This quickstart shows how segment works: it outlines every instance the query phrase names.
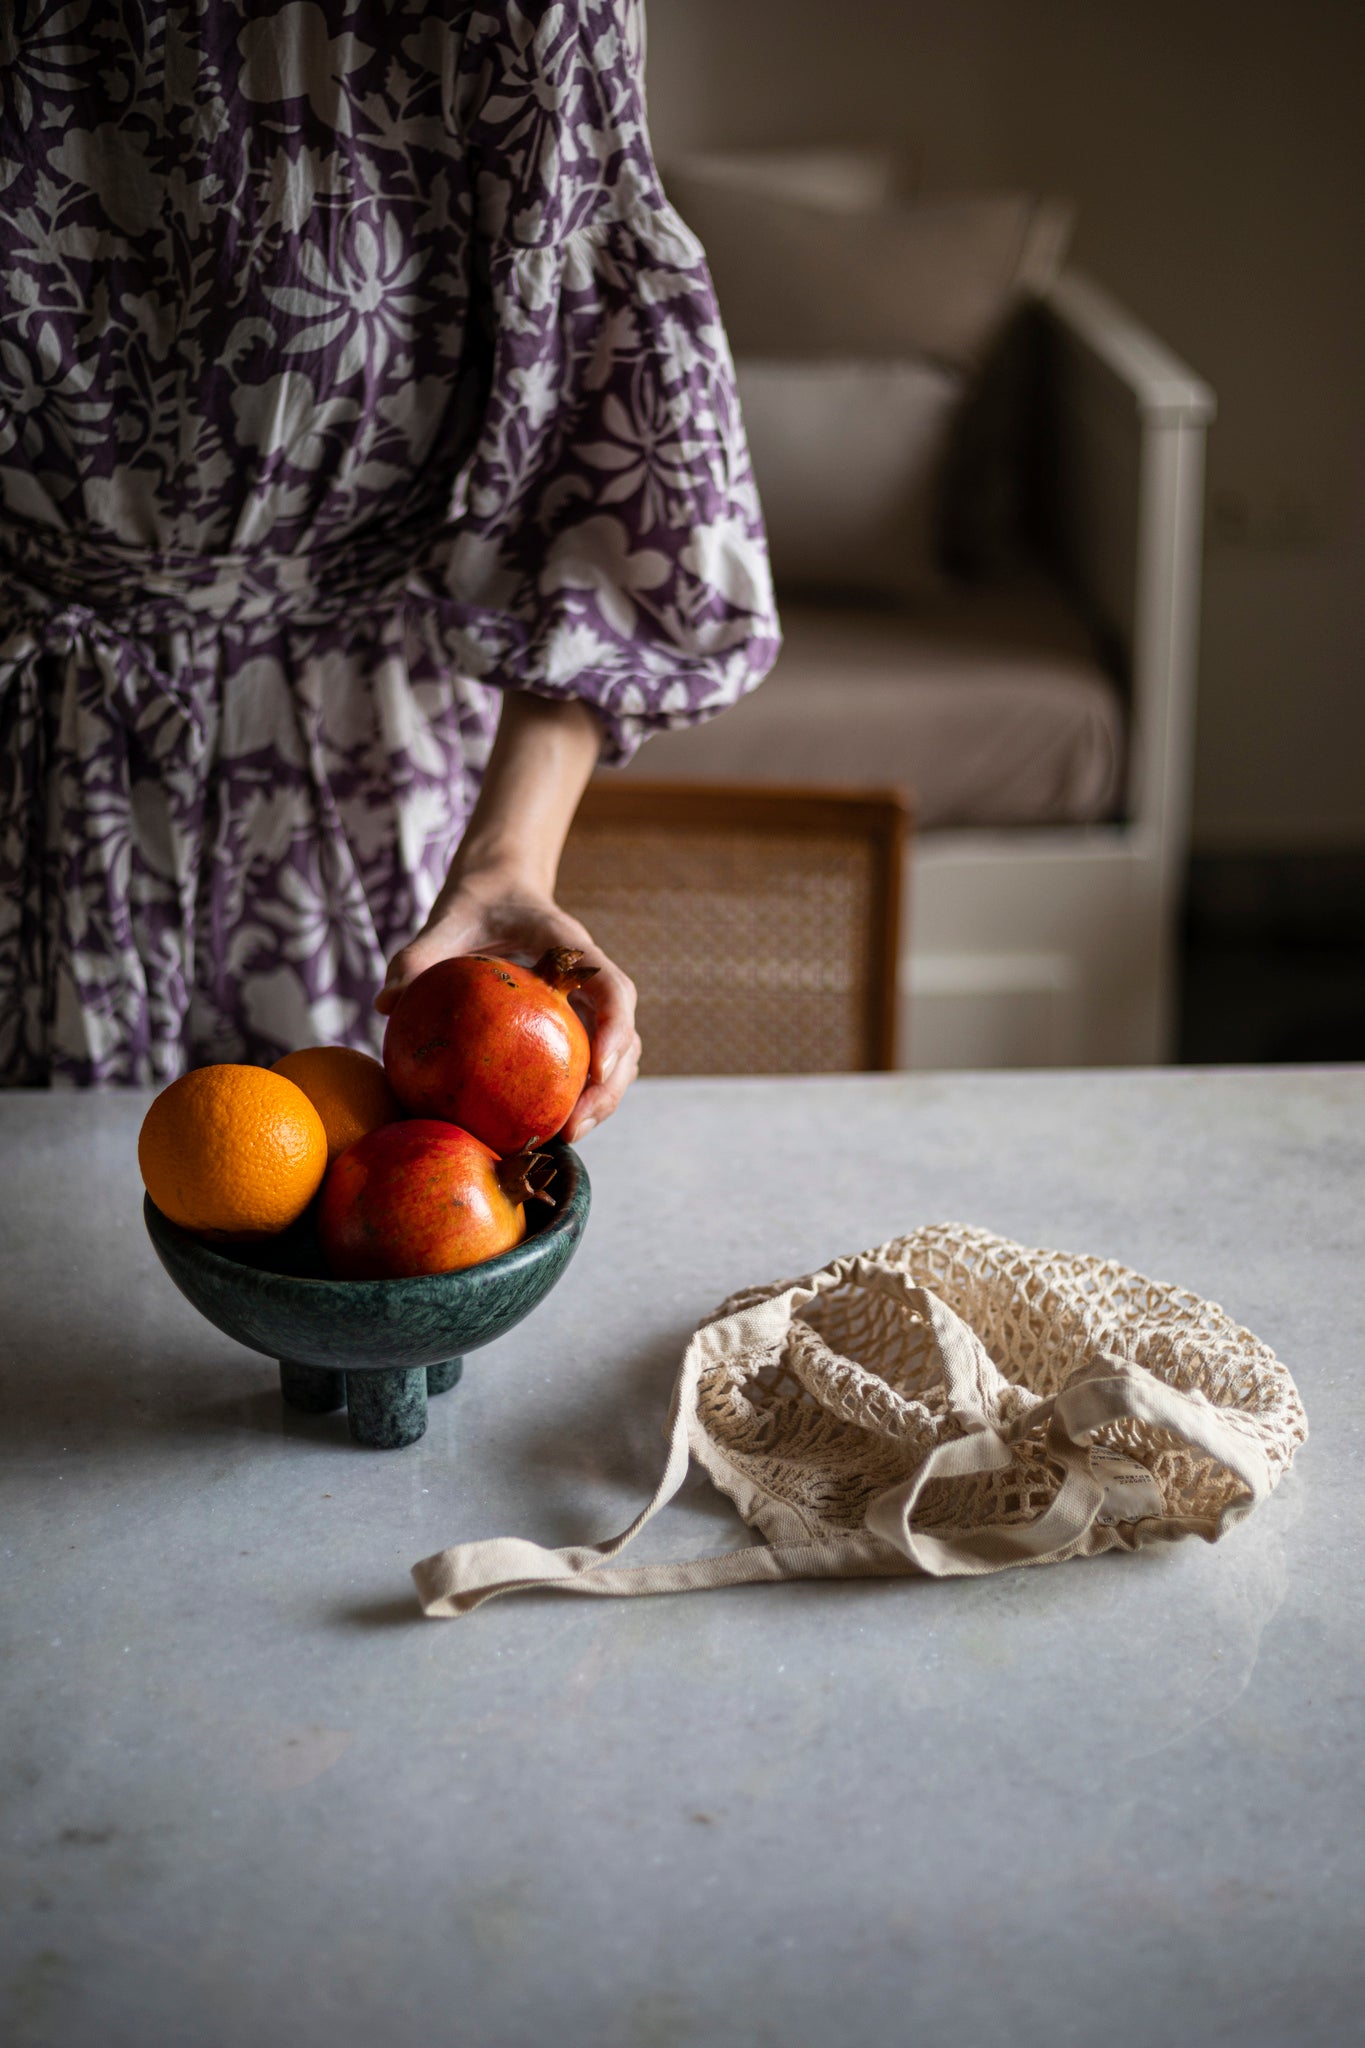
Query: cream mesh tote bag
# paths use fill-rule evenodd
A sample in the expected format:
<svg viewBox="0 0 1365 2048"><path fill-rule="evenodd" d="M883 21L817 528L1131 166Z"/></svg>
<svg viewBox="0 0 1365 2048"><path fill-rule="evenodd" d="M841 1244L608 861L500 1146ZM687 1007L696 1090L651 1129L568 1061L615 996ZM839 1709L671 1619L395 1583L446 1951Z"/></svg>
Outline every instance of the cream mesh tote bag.
<svg viewBox="0 0 1365 2048"><path fill-rule="evenodd" d="M669 1458L655 1497L621 1536L602 1544L553 1550L510 1537L447 1548L412 1567L424 1613L455 1617L500 1594L535 1587L617 1597L797 1578L980 1574L1197 1535L1213 1543L1266 1497L1307 1435L1306 1417L1291 1375L1270 1350L1217 1306L1107 1260L1025 1247L976 1227L934 1224L799 1279L735 1293L694 1334L680 1368L666 1425ZM721 1554L668 1564L617 1566L611 1562L680 1487L693 1457L764 1541Z"/></svg>

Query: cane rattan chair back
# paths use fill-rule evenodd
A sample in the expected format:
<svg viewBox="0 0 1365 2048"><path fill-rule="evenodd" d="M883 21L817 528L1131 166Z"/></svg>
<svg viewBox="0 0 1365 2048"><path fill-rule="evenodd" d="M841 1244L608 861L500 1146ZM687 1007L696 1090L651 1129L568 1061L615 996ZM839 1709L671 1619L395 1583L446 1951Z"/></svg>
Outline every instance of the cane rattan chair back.
<svg viewBox="0 0 1365 2048"><path fill-rule="evenodd" d="M569 836L559 870L558 899L637 985L643 1074L743 1074L888 1070L896 1065L896 1004L903 855L910 814L899 791L874 793L598 779L589 785Z"/></svg>

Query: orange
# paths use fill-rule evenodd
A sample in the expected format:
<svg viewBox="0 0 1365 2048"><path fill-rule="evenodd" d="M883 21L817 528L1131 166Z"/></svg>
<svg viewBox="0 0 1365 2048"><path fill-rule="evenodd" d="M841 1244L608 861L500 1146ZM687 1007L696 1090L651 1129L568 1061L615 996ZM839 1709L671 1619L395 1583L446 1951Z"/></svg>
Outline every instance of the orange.
<svg viewBox="0 0 1365 2048"><path fill-rule="evenodd" d="M405 1112L394 1095L381 1062L361 1051L336 1046L317 1046L291 1052L273 1064L271 1071L291 1079L308 1097L321 1117L327 1136L329 1163L343 1150L374 1129L402 1118Z"/></svg>
<svg viewBox="0 0 1365 2048"><path fill-rule="evenodd" d="M144 1183L153 1202L170 1220L201 1236L249 1239L273 1235L297 1219L317 1192L327 1167L327 1137L321 1117L302 1090L285 1076L247 1064L215 1064L187 1072L161 1092L149 1108L139 1134L138 1157Z"/></svg>

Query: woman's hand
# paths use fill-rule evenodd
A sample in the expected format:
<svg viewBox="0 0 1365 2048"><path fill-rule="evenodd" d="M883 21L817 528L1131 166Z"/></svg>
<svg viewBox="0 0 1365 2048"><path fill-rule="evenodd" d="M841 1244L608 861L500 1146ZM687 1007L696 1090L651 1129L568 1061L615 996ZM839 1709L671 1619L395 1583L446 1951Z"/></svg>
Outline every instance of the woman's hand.
<svg viewBox="0 0 1365 2048"><path fill-rule="evenodd" d="M520 691L503 697L498 730L477 800L446 881L422 930L393 957L374 1007L388 1015L406 983L440 959L483 949L535 963L553 945L581 949L599 972L570 999L586 1012L592 1040L588 1080L561 1133L571 1143L613 1113L637 1071L642 1046L634 1025L636 991L631 981L596 946L584 927L561 910L554 899L557 868L571 820L599 755L602 733L596 714L580 699L548 699Z"/></svg>
<svg viewBox="0 0 1365 2048"><path fill-rule="evenodd" d="M550 895L518 874L494 867L460 872L448 881L422 930L392 958L375 1009L387 1016L406 985L429 966L449 956L485 950L504 956L520 956L530 965L552 946L580 948L599 971L572 999L586 1012L593 1045L588 1080L560 1135L572 1143L613 1113L637 1073L642 1044L634 1025L636 990L629 978L604 955L581 924L561 910Z"/></svg>

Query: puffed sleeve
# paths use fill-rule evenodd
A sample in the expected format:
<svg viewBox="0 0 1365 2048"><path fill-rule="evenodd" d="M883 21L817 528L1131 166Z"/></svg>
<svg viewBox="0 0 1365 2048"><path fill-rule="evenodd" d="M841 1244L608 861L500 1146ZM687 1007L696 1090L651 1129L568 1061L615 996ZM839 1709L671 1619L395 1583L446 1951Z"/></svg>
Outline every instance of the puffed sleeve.
<svg viewBox="0 0 1365 2048"><path fill-rule="evenodd" d="M651 732L700 722L732 704L768 674L782 645L762 515L741 420L734 369L702 246L665 199L653 161L644 96L644 20L641 0L510 0L470 15L453 100L465 152L472 227L471 314L466 356L479 364L480 421L441 573L473 674L503 688L589 701L604 722L603 761L624 763Z"/></svg>

